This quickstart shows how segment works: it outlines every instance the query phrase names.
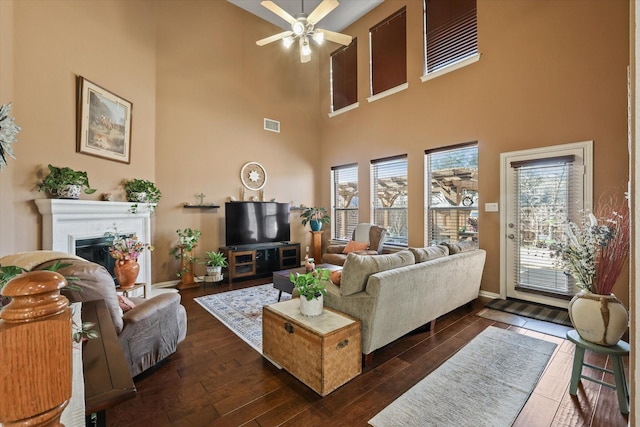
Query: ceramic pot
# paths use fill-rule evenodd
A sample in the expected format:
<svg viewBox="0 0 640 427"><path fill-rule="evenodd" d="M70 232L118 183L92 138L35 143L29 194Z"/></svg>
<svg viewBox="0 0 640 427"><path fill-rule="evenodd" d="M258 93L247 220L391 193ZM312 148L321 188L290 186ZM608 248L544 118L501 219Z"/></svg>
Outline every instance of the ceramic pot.
<svg viewBox="0 0 640 427"><path fill-rule="evenodd" d="M214 276L220 275L222 271L222 267L220 266L211 266L207 265L206 267L207 271L207 275Z"/></svg>
<svg viewBox="0 0 640 427"><path fill-rule="evenodd" d="M142 203L146 202L147 198L147 193L145 192L131 192L129 196L129 201L132 202L138 202Z"/></svg>
<svg viewBox="0 0 640 427"><path fill-rule="evenodd" d="M322 227L322 222L319 220L313 220L313 219L309 221L310 227L312 231L320 231Z"/></svg>
<svg viewBox="0 0 640 427"><path fill-rule="evenodd" d="M310 300L303 296L300 297L300 311L302 315L309 317L315 317L321 315L323 311L323 294L319 294L321 295Z"/></svg>
<svg viewBox="0 0 640 427"><path fill-rule="evenodd" d="M123 289L130 289L134 287L139 271L140 267L137 261L131 260L117 260L115 264L114 272L120 288Z"/></svg>
<svg viewBox="0 0 640 427"><path fill-rule="evenodd" d="M57 190L57 194L59 199L79 199L81 193L82 185L65 185Z"/></svg>
<svg viewBox="0 0 640 427"><path fill-rule="evenodd" d="M569 304L568 310L571 321L578 334L585 340L599 345L610 346L616 345L627 329L629 322L629 316L627 310L620 300L616 298L614 294L606 295L600 295L583 290L575 295Z"/></svg>

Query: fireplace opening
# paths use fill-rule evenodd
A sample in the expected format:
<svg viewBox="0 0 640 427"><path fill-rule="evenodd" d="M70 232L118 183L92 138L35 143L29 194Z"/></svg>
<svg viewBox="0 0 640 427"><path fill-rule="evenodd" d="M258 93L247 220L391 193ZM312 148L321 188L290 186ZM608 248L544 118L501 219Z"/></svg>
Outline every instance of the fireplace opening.
<svg viewBox="0 0 640 427"><path fill-rule="evenodd" d="M114 273L115 265L115 259L110 256L109 252L109 248L112 244L114 238L110 236L104 236L102 237L91 238L76 240L75 253L78 256L87 260L98 264L104 266L112 277L114 281L115 286L119 285ZM131 234L122 236L126 238L131 237L134 235Z"/></svg>

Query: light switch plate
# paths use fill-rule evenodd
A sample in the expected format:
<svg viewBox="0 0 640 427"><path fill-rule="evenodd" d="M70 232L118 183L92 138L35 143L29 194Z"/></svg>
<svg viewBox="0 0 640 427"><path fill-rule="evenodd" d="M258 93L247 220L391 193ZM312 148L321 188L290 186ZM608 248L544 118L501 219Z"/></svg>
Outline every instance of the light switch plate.
<svg viewBox="0 0 640 427"><path fill-rule="evenodd" d="M498 212L499 210L499 204L497 203L485 203L485 212Z"/></svg>

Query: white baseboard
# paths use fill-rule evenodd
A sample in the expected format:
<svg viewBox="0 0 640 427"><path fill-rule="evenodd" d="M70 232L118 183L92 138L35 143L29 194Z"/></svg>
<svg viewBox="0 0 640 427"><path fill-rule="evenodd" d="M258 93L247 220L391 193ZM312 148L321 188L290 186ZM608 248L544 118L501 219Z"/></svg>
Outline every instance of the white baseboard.
<svg viewBox="0 0 640 427"><path fill-rule="evenodd" d="M500 295L492 292L483 291L481 290L479 294L479 296L494 299L501 298Z"/></svg>

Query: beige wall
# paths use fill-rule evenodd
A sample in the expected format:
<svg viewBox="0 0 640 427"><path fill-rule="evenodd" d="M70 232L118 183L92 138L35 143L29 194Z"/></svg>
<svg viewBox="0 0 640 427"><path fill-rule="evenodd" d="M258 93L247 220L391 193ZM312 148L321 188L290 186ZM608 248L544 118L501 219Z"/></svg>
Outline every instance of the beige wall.
<svg viewBox="0 0 640 427"><path fill-rule="evenodd" d="M423 150L472 140L480 143L480 203L499 201L499 153L591 139L595 141L595 195L613 187L624 188L627 179L626 114L626 67L629 61L628 1L590 1L478 0L479 44L482 55L480 62L423 84L419 80L422 73L422 0L388 0L345 31L359 38L359 109L329 119L328 55L337 45L314 49L312 62L300 65L295 52L284 52L278 43L260 48L253 42L279 30L225 1L132 1L0 0L0 102L13 101L16 121L24 128L15 147L18 159L0 173L0 254L40 248L39 216L31 200L45 195L34 191L38 170L50 163L86 170L97 192L121 192L120 180L135 177L155 180L164 195L154 219L153 281L173 280L178 264L168 256L177 228L196 227L204 232L198 255L224 244L223 208L214 213L182 209L184 202L196 202L194 195L201 192L218 204L240 192L239 168L248 161L262 162L269 175L265 198L330 206L329 166L355 162L360 164L362 220L369 220L368 173L370 159L404 153L409 155L410 245L423 245ZM133 102L132 165L127 165L75 153L75 77L79 74ZM406 4L408 21L408 90L368 104L368 28ZM488 292L499 292L499 215L480 211L480 244L489 254L482 287ZM308 234L293 215L292 240L309 244ZM281 120L282 134L262 130L263 117ZM615 290L627 302L626 283Z"/></svg>
<svg viewBox="0 0 640 427"><path fill-rule="evenodd" d="M3 214L13 218L10 225L1 227L2 254L41 248L40 221L33 199L47 197L36 189L40 170L50 164L87 171L91 185L99 191L85 199L97 199L100 192L118 192L119 182L126 177L155 178L155 28L153 3L145 1L110 2L46 1L20 0L13 3L13 33L1 26L3 41L8 32L13 41L13 58L1 57L4 67L7 63L13 74L11 99L1 98L2 102L13 101L15 119L22 129L14 146L17 159L1 172L3 181L7 180L12 184L2 187L1 201ZM133 102L132 162L128 165L76 153L76 75L80 75Z"/></svg>
<svg viewBox="0 0 640 427"><path fill-rule="evenodd" d="M318 143L318 60L302 65L291 52L282 50L281 42L259 48L254 41L282 30L224 1L194 2L160 2L158 9L157 66L157 121L156 160L158 183L164 195L157 215L155 241L157 251L154 255L154 279L175 279L178 262L165 256L176 240L175 229L188 227L201 229L203 236L196 252L199 257L207 250L215 250L224 245L224 203L230 195L239 198L241 186L240 171L245 162L254 161L261 163L267 171L268 180L264 190L264 199L288 202L295 199L310 206L316 195L315 178L320 150ZM205 200L222 206L217 212L182 209L184 202L197 203L196 194L206 194ZM309 238L292 212L292 241L301 242L303 252ZM264 117L281 121L281 134L263 130ZM246 191L246 198L258 196L258 192ZM196 273L201 274L205 267L199 266Z"/></svg>
<svg viewBox="0 0 640 427"><path fill-rule="evenodd" d="M330 198L329 167L354 162L359 164L360 221L369 220L369 163L371 159L407 153L409 164L409 244L416 247L424 245L423 208L424 204L423 159L425 149L475 141L479 144L479 184L480 204L500 201L499 155L503 152L593 139L595 154L595 200L601 192L614 188L625 191L628 178L627 126L627 66L629 62L629 3L624 1L510 1L478 0L478 22L480 62L424 83L419 78L423 73L422 0L387 1L345 31L358 38L358 56L359 108L333 118L328 118L329 98L322 95L320 106L323 154L320 174L321 200L328 206ZM408 90L368 104L368 29L406 4L407 11ZM479 243L489 252L482 287L485 291L499 293L500 256L499 213L487 213L481 208ZM628 301L628 281L625 277L614 290L624 301ZM328 80L321 79L320 94L328 94ZM328 76L328 61L323 61L321 75Z"/></svg>

